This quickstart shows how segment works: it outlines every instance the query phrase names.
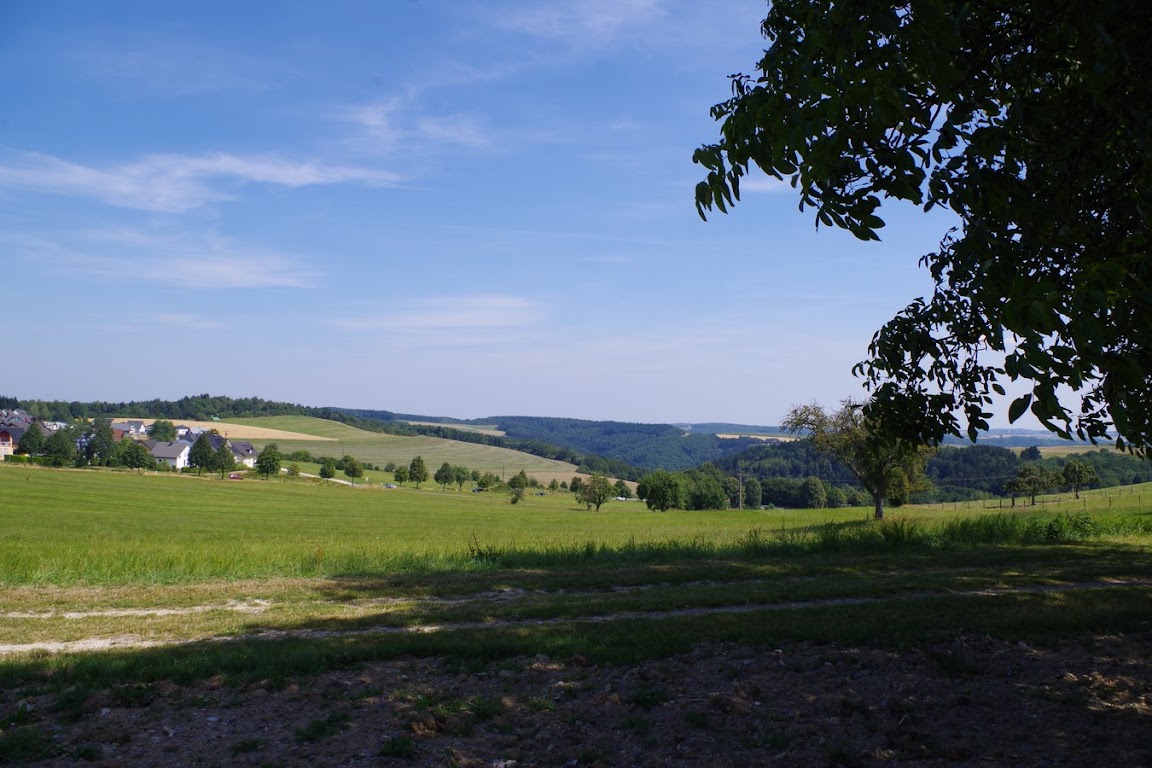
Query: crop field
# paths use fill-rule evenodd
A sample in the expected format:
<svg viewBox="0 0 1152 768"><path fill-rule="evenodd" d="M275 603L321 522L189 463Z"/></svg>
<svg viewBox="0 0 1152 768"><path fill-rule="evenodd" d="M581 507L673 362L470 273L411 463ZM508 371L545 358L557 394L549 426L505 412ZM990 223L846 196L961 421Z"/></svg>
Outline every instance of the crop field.
<svg viewBox="0 0 1152 768"><path fill-rule="evenodd" d="M444 462L508 477L522 470L546 483L553 478L569 480L577 473L574 465L503 448L423 436L399 436L365 431L336 422L309 417L286 416L230 420L229 424L275 429L315 436L319 439L275 439L283 454L304 449L315 455L339 456L345 454L382 466L390 461L407 465L416 454L422 456L431 473ZM263 445L270 441L253 440L257 445Z"/></svg>
<svg viewBox="0 0 1152 768"><path fill-rule="evenodd" d="M1010 643L1051 644L1082 637L1148 632L1152 614L1152 488L1136 486L1008 510L978 506L901 508L882 524L867 520L870 509L651 512L638 502L608 502L599 512L585 510L570 494L532 495L514 506L506 494L443 491L433 483L418 489L355 488L305 479L227 481L217 477L0 465L0 689L44 692L58 702L84 699L99 689L133 692L155 684L269 686L393 660L431 657L480 666L514 658L582 659L584 664L633 665L690 652L698 643L724 643L771 649L787 643L832 643L842 647L893 649L916 647L961 633ZM0 762L23 754L0 734Z"/></svg>

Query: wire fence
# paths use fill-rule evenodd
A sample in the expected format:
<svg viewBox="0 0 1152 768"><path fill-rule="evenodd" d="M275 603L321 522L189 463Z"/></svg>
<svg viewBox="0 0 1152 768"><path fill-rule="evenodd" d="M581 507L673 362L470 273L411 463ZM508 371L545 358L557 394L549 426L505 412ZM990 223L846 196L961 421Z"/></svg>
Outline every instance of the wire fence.
<svg viewBox="0 0 1152 768"><path fill-rule="evenodd" d="M1015 498L994 498L949 502L941 502L930 505L936 508L953 511L1031 509L1054 506L1059 509L1070 511L1081 510L1085 511L1116 510L1139 511L1144 509L1143 495L1147 491L1152 503L1152 489L1143 485L1135 487L1116 486L1104 489L1082 490L1078 498L1071 492L1052 495L1038 495L1034 500L1027 496L1019 496Z"/></svg>

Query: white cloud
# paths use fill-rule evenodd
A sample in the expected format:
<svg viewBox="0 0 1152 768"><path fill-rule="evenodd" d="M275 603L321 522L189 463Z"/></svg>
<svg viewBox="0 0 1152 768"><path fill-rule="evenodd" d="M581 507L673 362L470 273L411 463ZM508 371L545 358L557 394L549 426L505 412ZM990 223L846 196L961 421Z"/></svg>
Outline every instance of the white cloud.
<svg viewBox="0 0 1152 768"><path fill-rule="evenodd" d="M224 154L194 156L182 155L155 155L133 162L105 168L96 168L37 153L23 153L12 162L0 165L0 186L67 196L93 198L114 206L157 212L181 212L232 197L220 182L259 183L294 188L351 182L375 185L393 185L401 181L398 175L368 169L319 163L289 161L275 156L243 156Z"/></svg>
<svg viewBox="0 0 1152 768"><path fill-rule="evenodd" d="M353 141L361 148L378 153L398 153L403 148L406 152L412 145L421 145L420 155L426 155L438 148L453 146L478 148L490 145L490 138L481 120L471 115L460 113L434 115L426 114L410 99L393 98L385 101L346 108L338 113L338 119L356 126L361 135Z"/></svg>
<svg viewBox="0 0 1152 768"><path fill-rule="evenodd" d="M410 339L417 344L471 345L491 343L507 340L507 335L534 328L544 317L542 307L535 302L514 296L490 295L444 297L409 302L393 311L343 317L332 320L333 325L350 331L370 333L387 332L392 339Z"/></svg>

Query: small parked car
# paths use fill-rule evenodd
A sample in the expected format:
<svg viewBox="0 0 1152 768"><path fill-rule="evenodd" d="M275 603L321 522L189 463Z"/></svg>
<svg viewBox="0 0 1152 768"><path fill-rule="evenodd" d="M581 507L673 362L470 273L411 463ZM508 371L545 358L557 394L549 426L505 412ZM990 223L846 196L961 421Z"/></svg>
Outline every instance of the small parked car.
<svg viewBox="0 0 1152 768"><path fill-rule="evenodd" d="M230 480L242 480L245 478L241 474L235 473L231 473L228 478Z"/></svg>

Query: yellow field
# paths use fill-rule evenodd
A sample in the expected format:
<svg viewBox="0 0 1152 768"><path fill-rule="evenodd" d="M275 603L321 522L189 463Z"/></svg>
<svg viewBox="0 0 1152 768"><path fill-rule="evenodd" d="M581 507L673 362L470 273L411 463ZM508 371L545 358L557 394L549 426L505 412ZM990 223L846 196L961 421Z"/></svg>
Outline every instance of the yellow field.
<svg viewBox="0 0 1152 768"><path fill-rule="evenodd" d="M331 439L298 432L270 428L232 421L209 421L179 420L176 424L205 429L216 429L220 434L232 439L247 440L256 440L268 442L286 440L327 440ZM140 421L150 426L156 419L142 418L131 420Z"/></svg>

